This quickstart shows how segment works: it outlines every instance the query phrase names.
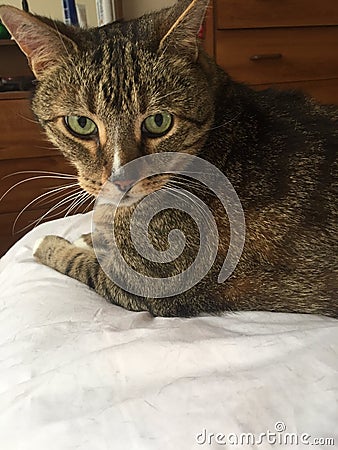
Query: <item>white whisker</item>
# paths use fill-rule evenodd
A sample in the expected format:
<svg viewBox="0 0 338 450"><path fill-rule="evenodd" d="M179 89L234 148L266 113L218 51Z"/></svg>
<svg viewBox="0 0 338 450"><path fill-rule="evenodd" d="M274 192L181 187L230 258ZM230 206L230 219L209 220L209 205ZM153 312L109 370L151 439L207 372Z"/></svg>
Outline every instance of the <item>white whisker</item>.
<svg viewBox="0 0 338 450"><path fill-rule="evenodd" d="M167 186L179 189L190 189L199 192L203 194L208 193L208 189L202 184L194 183L190 183L189 181L185 180L185 182L173 179L168 182L167 181Z"/></svg>
<svg viewBox="0 0 338 450"><path fill-rule="evenodd" d="M96 197L94 197L90 202L86 208L85 207L84 213L88 211L89 209L93 204L96 200Z"/></svg>
<svg viewBox="0 0 338 450"><path fill-rule="evenodd" d="M80 197L75 199L75 200L68 210L64 217L67 217L73 210L75 214L75 212L86 200L89 195L89 194L85 192L81 194L80 193Z"/></svg>
<svg viewBox="0 0 338 450"><path fill-rule="evenodd" d="M26 182L34 180L50 178L58 178L60 177L46 176L45 175L43 176L31 177L27 179L23 180L20 181L16 183L11 187L1 196L0 201L1 202L5 196L9 193L16 187ZM65 179L63 178L62 178L60 179Z"/></svg>
<svg viewBox="0 0 338 450"><path fill-rule="evenodd" d="M240 113L239 113L236 115L231 119L227 121L222 124L208 129L208 131L212 131L223 127L231 123L235 120L240 116Z"/></svg>
<svg viewBox="0 0 338 450"><path fill-rule="evenodd" d="M58 152L59 154L60 152L61 151L57 148L53 146L47 146L35 145L35 148L43 150L54 151ZM46 141L47 142L48 142L47 138Z"/></svg>
<svg viewBox="0 0 338 450"><path fill-rule="evenodd" d="M35 171L31 170L33 171L20 171L9 174L3 177L2 179L5 179L12 176L20 174L40 174L51 175L55 175L66 178L72 178L76 179L77 178L76 176L71 174L63 173L48 171Z"/></svg>
<svg viewBox="0 0 338 450"><path fill-rule="evenodd" d="M209 218L206 213L203 209L200 204L194 201L194 199L189 196L184 190L180 189L175 189L168 187L165 186L163 189L168 191L178 198L180 199L181 196L185 197L189 200L188 201L195 203L194 204L200 212L204 219L207 224L210 224L210 222Z"/></svg>
<svg viewBox="0 0 338 450"><path fill-rule="evenodd" d="M24 115L19 113L18 116L23 119L27 121L35 124L39 124L39 121L33 119Z"/></svg>
<svg viewBox="0 0 338 450"><path fill-rule="evenodd" d="M60 198L66 194L68 194L67 195L76 191L80 191L81 189L78 184L73 184L71 185L65 186L53 189L52 191L49 191L36 198L36 202L35 205L45 205L53 201L53 202ZM72 192L66 193L68 192L63 192L69 190L67 189L72 189ZM43 199L41 198L44 197Z"/></svg>
<svg viewBox="0 0 338 450"><path fill-rule="evenodd" d="M42 216L41 220L47 215L51 212L72 200L74 196L80 195L78 194L80 193L76 192L75 193L71 193L68 197L63 199L51 208ZM25 210L33 203L35 199L27 205L25 207L17 216L13 224L12 229L12 234L14 234L15 228L16 225L19 219L22 215ZM26 229L28 227L25 227L25 228L19 231L20 232ZM40 223L39 221L37 224Z"/></svg>

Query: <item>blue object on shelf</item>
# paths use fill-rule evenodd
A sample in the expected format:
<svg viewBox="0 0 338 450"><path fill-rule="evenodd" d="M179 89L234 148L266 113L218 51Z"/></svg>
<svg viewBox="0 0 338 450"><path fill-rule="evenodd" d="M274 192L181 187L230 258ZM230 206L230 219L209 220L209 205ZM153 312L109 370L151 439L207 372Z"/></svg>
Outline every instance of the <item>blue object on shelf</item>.
<svg viewBox="0 0 338 450"><path fill-rule="evenodd" d="M65 22L68 24L77 25L79 25L76 8L75 1L76 0L63 0L63 5Z"/></svg>

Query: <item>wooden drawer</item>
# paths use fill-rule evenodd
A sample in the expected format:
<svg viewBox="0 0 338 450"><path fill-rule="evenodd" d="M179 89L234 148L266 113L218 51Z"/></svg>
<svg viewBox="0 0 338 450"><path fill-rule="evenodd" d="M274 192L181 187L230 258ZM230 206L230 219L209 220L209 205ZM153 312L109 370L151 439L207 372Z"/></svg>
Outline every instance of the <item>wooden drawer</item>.
<svg viewBox="0 0 338 450"><path fill-rule="evenodd" d="M310 27L308 28L273 29L259 30L228 30L216 32L216 60L234 79L251 84L260 84L309 80L338 78L338 59L337 55L338 43L338 27ZM278 55L282 56L278 59L253 59L262 55Z"/></svg>
<svg viewBox="0 0 338 450"><path fill-rule="evenodd" d="M74 173L74 169L68 165L63 156L54 156L52 157L34 158L11 160L6 160L0 161L0 199L9 188L22 180L37 176L38 177L44 176L46 174L34 173L27 173L8 177L7 175L22 171L48 171L66 173ZM25 182L20 184L10 191L0 202L0 213L7 213L19 211L35 198L39 195L43 194L55 187L67 184L74 184L75 180L52 178L39 178L35 180ZM33 209L42 208L41 204L36 205L32 204L29 209ZM69 192L73 191L70 188Z"/></svg>
<svg viewBox="0 0 338 450"><path fill-rule="evenodd" d="M51 143L48 142L44 135L40 126L36 121L30 108L30 100L27 98L20 98L8 99L4 94L0 94L0 160L6 159L25 158L48 155L55 155L57 152ZM23 96L29 94L20 94Z"/></svg>
<svg viewBox="0 0 338 450"><path fill-rule="evenodd" d="M338 104L338 79L312 81L307 81L288 83L277 84L261 85L257 85L253 87L258 90L265 89L269 87L286 90L287 89L295 89L303 91L311 96L319 102L327 104Z"/></svg>
<svg viewBox="0 0 338 450"><path fill-rule="evenodd" d="M271 0L267 1L261 0L216 0L215 3L218 29L282 27L310 26L321 25L338 25L338 0L325 0L312 2L309 6L309 0Z"/></svg>

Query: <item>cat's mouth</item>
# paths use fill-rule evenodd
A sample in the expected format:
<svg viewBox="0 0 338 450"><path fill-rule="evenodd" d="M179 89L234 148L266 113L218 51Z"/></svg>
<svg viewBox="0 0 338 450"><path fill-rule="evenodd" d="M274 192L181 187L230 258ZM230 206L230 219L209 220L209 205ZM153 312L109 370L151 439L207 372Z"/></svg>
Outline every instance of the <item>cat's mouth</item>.
<svg viewBox="0 0 338 450"><path fill-rule="evenodd" d="M125 207L130 206L140 201L144 198L163 188L167 182L169 178L168 176L155 176L146 178L134 183L133 185L122 185L115 182L109 181L105 184L100 193L100 197L107 199L107 203L117 206L121 206Z"/></svg>
<svg viewBox="0 0 338 450"><path fill-rule="evenodd" d="M165 175L159 176L157 175L134 182L127 182L108 180L105 183L87 179L89 178L79 177L79 183L83 190L107 204L125 207L131 206L151 194L163 188L169 180L171 176Z"/></svg>
<svg viewBox="0 0 338 450"><path fill-rule="evenodd" d="M100 197L102 199L102 203L106 204L110 204L114 206L124 207L128 207L133 205L137 203L147 196L147 194L141 195L142 194L136 195L130 194L128 193L124 195L122 199L118 196L109 194L107 194L106 190L103 194L102 191Z"/></svg>

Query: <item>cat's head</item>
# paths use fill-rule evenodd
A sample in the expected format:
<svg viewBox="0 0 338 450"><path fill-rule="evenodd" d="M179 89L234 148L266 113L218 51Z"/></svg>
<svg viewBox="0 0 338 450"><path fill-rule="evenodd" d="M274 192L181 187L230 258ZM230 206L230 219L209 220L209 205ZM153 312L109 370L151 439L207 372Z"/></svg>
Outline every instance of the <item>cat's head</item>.
<svg viewBox="0 0 338 450"><path fill-rule="evenodd" d="M77 168L79 183L89 193L97 195L108 178L127 162L144 155L161 152L184 152L196 155L204 144L214 117L214 104L207 74L201 61L201 48L197 37L209 0L181 0L171 8L127 22L118 22L99 28L84 30L30 14L9 6L0 6L0 16L27 57L38 82L33 104L33 110L51 140ZM158 176L135 185L128 195L132 203L162 186L166 178ZM125 190L132 180L115 179L115 190Z"/></svg>

